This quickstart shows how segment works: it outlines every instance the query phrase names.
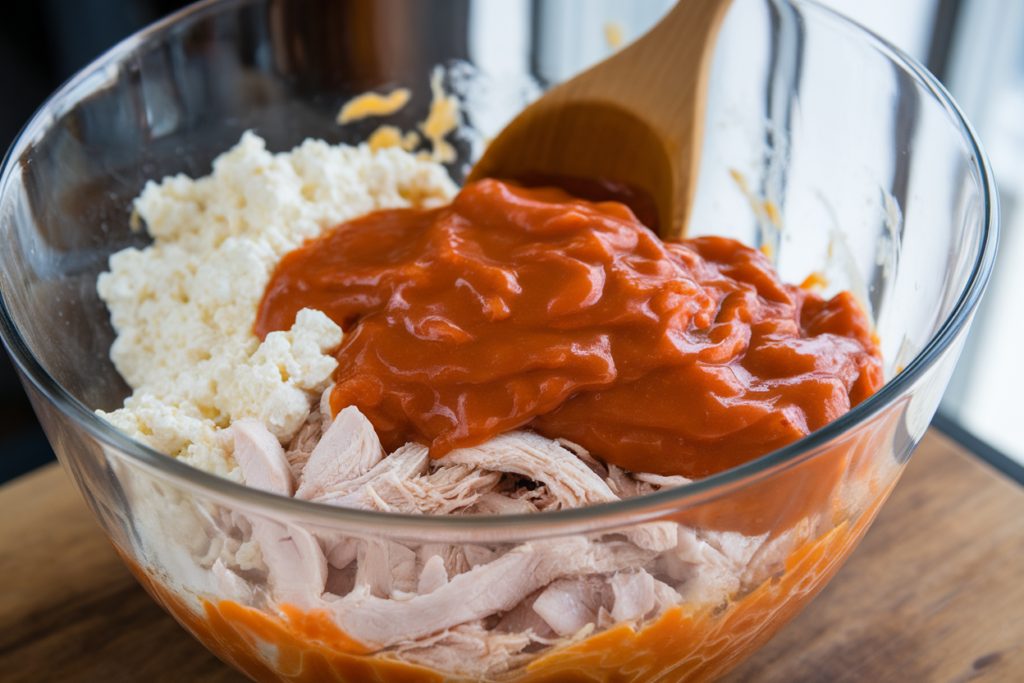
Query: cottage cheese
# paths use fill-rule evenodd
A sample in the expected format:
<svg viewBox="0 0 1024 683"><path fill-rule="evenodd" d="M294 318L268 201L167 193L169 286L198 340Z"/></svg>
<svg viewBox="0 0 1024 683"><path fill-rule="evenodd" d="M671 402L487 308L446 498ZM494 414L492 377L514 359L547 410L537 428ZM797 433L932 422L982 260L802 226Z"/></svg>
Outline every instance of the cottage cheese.
<svg viewBox="0 0 1024 683"><path fill-rule="evenodd" d="M262 421L283 443L292 439L329 382L337 363L328 353L341 343L341 329L319 311L303 310L290 331L270 333L262 344L252 331L257 308L273 270L287 252L329 227L378 209L439 206L450 202L458 189L441 167L396 148L373 150L368 146L333 146L311 139L288 153L270 154L259 136L247 132L236 146L213 161L213 174L196 180L180 175L149 183L134 204L134 212L144 221L155 243L141 250L129 248L110 257L110 272L101 275L96 288L109 309L117 337L111 349L111 360L134 391L120 410L99 414L131 437L207 471L241 481L240 470L217 433L239 418L251 417Z"/></svg>

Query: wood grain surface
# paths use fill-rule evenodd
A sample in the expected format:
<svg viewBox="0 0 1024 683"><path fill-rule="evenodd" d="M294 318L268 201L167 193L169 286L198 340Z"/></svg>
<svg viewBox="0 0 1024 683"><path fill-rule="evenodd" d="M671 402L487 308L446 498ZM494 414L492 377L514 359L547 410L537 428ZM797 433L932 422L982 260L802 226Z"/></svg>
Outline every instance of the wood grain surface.
<svg viewBox="0 0 1024 683"><path fill-rule="evenodd" d="M903 477L862 544L824 592L778 636L725 680L730 683L896 681L927 682L1024 682L1024 489L1000 476L933 430L925 437ZM213 657L153 603L125 570L60 468L50 465L0 488L0 680L7 682L240 682L246 680Z"/></svg>

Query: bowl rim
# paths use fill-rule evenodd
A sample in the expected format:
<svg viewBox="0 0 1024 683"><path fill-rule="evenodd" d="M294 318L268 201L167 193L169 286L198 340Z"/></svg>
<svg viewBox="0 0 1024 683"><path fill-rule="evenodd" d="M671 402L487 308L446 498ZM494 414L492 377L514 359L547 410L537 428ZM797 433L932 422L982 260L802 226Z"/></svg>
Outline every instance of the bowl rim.
<svg viewBox="0 0 1024 683"><path fill-rule="evenodd" d="M877 35L835 12L808 0L785 0L793 7L819 12L864 35L865 41L907 73L944 108L972 152L970 160L984 196L984 221L978 235L978 255L962 293L938 329L907 366L869 398L834 421L794 443L739 466L677 488L616 502L538 514L450 516L415 515L343 508L286 497L245 486L191 466L135 441L108 423L58 384L38 361L16 327L7 305L7 287L0 291L0 334L22 377L102 446L177 486L208 496L214 495L238 507L326 526L355 526L364 531L438 532L469 538L486 531L516 536L551 536L643 522L691 507L806 461L854 432L856 424L873 420L897 403L904 392L924 375L956 340L969 322L986 287L995 261L999 229L998 197L989 161L975 131L943 85L918 62ZM182 23L264 0L203 0L174 13L124 39L78 72L48 97L17 135L0 166L0 197L4 196L18 159L51 124L90 93L89 83L151 40L157 39Z"/></svg>

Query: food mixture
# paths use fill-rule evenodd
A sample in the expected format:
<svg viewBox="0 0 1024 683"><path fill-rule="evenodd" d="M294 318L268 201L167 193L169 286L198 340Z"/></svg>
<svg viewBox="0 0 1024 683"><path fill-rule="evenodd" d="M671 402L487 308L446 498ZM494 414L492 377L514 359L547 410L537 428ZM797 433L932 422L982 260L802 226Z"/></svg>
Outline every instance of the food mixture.
<svg viewBox="0 0 1024 683"><path fill-rule="evenodd" d="M881 359L866 314L848 293L829 299L780 282L763 254L721 237L664 244L621 203L578 200L561 190L485 180L459 191L439 164L397 148L344 147L309 140L291 152L273 155L249 132L198 181L180 176L149 184L134 205L155 243L115 254L97 286L118 333L110 356L134 391L122 408L102 416L142 443L209 472L275 493L339 507L428 515L540 513L642 496L738 465L796 440L843 414L882 385ZM220 508L181 512L177 537L211 590L187 599L141 571L152 592L206 643L235 643L224 656L258 680L315 680L324 665L341 680L442 680L444 675L566 681L565 671L608 667L655 672L681 666L680 653L692 646L693 667L715 652L766 636L741 625L744 619L778 615L811 596L872 515L848 458L807 472L819 493L780 517L705 524L679 519L650 522L608 532L518 543L409 543L300 527ZM623 661L602 661L611 647Z"/></svg>

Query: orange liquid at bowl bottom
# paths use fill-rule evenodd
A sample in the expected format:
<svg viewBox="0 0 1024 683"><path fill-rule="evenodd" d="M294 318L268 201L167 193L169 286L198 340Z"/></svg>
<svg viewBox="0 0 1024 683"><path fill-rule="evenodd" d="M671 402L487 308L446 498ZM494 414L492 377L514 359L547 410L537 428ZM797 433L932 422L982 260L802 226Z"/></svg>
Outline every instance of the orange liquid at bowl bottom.
<svg viewBox="0 0 1024 683"><path fill-rule="evenodd" d="M522 669L501 675L500 680L521 683L674 682L711 681L734 668L788 623L825 585L860 540L895 483L895 478L855 522L843 522L823 536L798 547L786 561L785 571L722 608L676 605L638 630L625 623L543 655ZM364 647L337 628L324 610L303 611L287 605L280 606L284 616L273 615L229 601L211 602L202 598L203 611L196 611L151 573L120 552L123 560L150 595L219 658L261 683L280 682L411 683L473 680L465 677L450 677L431 669L367 653Z"/></svg>

